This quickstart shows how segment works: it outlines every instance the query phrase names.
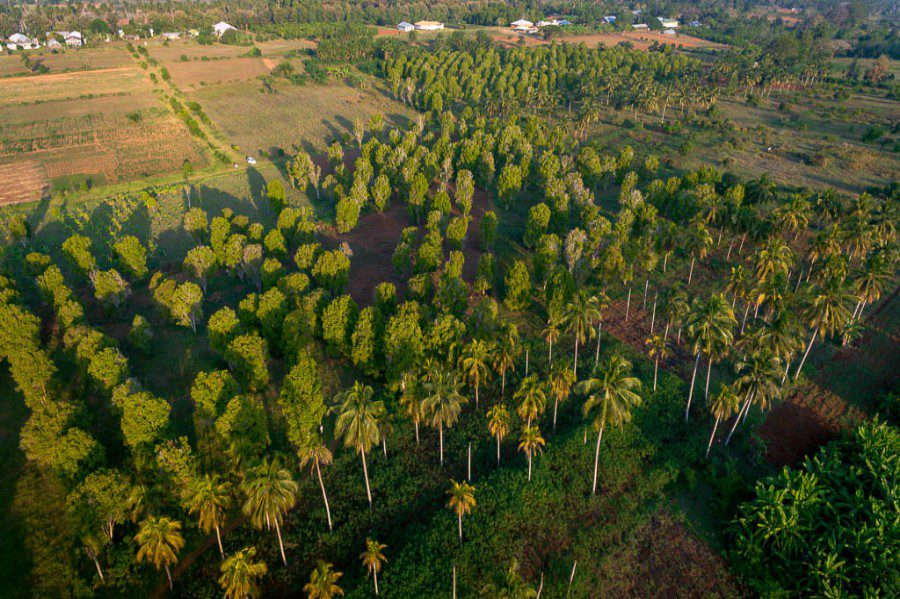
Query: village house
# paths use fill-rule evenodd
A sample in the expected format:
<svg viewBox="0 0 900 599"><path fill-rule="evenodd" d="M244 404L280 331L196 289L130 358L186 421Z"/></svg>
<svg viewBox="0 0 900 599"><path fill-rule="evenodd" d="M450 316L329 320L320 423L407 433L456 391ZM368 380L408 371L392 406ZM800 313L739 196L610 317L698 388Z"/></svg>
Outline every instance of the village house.
<svg viewBox="0 0 900 599"><path fill-rule="evenodd" d="M419 21L414 24L416 30L430 31L443 30L445 25L442 22L430 21Z"/></svg>
<svg viewBox="0 0 900 599"><path fill-rule="evenodd" d="M213 27L213 32L217 37L221 37L225 33L230 30L236 30L236 28L227 23L223 21L216 23Z"/></svg>
<svg viewBox="0 0 900 599"><path fill-rule="evenodd" d="M63 46L55 37L51 37L47 40L46 47L51 50L60 50Z"/></svg>
<svg viewBox="0 0 900 599"><path fill-rule="evenodd" d="M647 24L643 23L636 23L632 25L632 26L634 30L648 30L649 28Z"/></svg>
<svg viewBox="0 0 900 599"><path fill-rule="evenodd" d="M83 37L81 33L77 31L67 32L64 36L64 41L67 47L80 47L84 44Z"/></svg>
<svg viewBox="0 0 900 599"><path fill-rule="evenodd" d="M28 50L32 49L36 49L40 47L40 43L36 40L32 39L26 35L19 33L13 33L8 39L7 48L13 51L20 49Z"/></svg>
<svg viewBox="0 0 900 599"><path fill-rule="evenodd" d="M161 37L165 40L177 40L181 38L181 32L162 32Z"/></svg>
<svg viewBox="0 0 900 599"><path fill-rule="evenodd" d="M509 24L515 31L526 31L534 28L534 23L530 21L524 19L520 19Z"/></svg>
<svg viewBox="0 0 900 599"><path fill-rule="evenodd" d="M398 31L403 32L409 32L415 30L415 26L411 23L405 21L401 21L397 26Z"/></svg>

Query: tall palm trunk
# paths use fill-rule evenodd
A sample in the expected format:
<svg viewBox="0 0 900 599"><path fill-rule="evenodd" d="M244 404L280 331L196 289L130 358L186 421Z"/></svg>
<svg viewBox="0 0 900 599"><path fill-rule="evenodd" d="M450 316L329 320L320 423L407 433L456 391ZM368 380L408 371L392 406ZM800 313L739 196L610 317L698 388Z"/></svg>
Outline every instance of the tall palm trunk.
<svg viewBox="0 0 900 599"><path fill-rule="evenodd" d="M279 524L277 519L278 518L274 519L274 523L276 530L277 537L279 542L280 553L285 567L287 564L286 557L284 549L282 537Z"/></svg>
<svg viewBox="0 0 900 599"><path fill-rule="evenodd" d="M796 381L799 376L802 369L809 353L819 332L819 327L817 326L814 330L812 336L800 363L795 374L794 380Z"/></svg>
<svg viewBox="0 0 900 599"><path fill-rule="evenodd" d="M730 255L732 251L734 242L733 237L730 242L726 257L726 260L730 260Z"/></svg>
<svg viewBox="0 0 900 599"><path fill-rule="evenodd" d="M642 305L642 309L645 310L646 308L646 303L649 287L649 278L647 278L645 282L645 287L643 295Z"/></svg>
<svg viewBox="0 0 900 599"><path fill-rule="evenodd" d="M747 320L750 304L749 299L746 304L741 326L740 333L743 334Z"/></svg>
<svg viewBox="0 0 900 599"><path fill-rule="evenodd" d="M599 359L601 340L602 325L602 321L598 323L597 338L596 350L595 355L595 367L599 363Z"/></svg>
<svg viewBox="0 0 900 599"><path fill-rule="evenodd" d="M498 467L500 465L501 453L501 439L500 435L496 435L496 445L497 463Z"/></svg>
<svg viewBox="0 0 900 599"><path fill-rule="evenodd" d="M362 461L365 481L368 501L369 502L370 510L372 509L372 499L369 480L368 478L366 458L365 455L365 451L362 449L360 450Z"/></svg>
<svg viewBox="0 0 900 599"><path fill-rule="evenodd" d="M553 342L551 337L549 340L549 342L548 361L550 366L552 366L552 354Z"/></svg>
<svg viewBox="0 0 900 599"><path fill-rule="evenodd" d="M630 307L630 303L632 291L631 287L629 287L626 306L625 321L627 324L629 317Z"/></svg>
<svg viewBox="0 0 900 599"><path fill-rule="evenodd" d="M416 443L418 446L420 443L419 426L419 422L417 418L415 421L414 419L414 424Z"/></svg>
<svg viewBox="0 0 900 599"><path fill-rule="evenodd" d="M717 415L714 425L708 444L705 456L708 458L709 453L720 421L720 419Z"/></svg>
<svg viewBox="0 0 900 599"><path fill-rule="evenodd" d="M658 356L655 360L654 373L654 378L653 391L655 392L657 388L657 380L658 368L659 360Z"/></svg>
<svg viewBox="0 0 900 599"><path fill-rule="evenodd" d="M574 352L573 371L573 378L577 379L578 354L578 338L576 335L575 342Z"/></svg>
<svg viewBox="0 0 900 599"><path fill-rule="evenodd" d="M164 566L167 576L169 584L170 590L170 591L174 591L173 581L170 570L168 564L164 564Z"/></svg>
<svg viewBox="0 0 900 599"><path fill-rule="evenodd" d="M443 464L443 425L441 420L439 427L439 460L441 467Z"/></svg>
<svg viewBox="0 0 900 599"><path fill-rule="evenodd" d="M531 480L532 468L532 454L531 452L527 452L528 464L528 479L526 480L530 481Z"/></svg>
<svg viewBox="0 0 900 599"><path fill-rule="evenodd" d="M692 276L694 269L696 257L692 257L691 263L690 264L689 275L687 283L688 286L690 286L692 280Z"/></svg>
<svg viewBox="0 0 900 599"><path fill-rule="evenodd" d="M217 541L221 556L224 560L224 553L223 546L221 538L220 528L218 524L215 524L214 528L216 533ZM102 580L102 574L101 577Z"/></svg>
<svg viewBox="0 0 900 599"><path fill-rule="evenodd" d="M705 386L704 401L708 402L708 393L710 381L712 362L713 364L713 356L711 353L709 357L708 367Z"/></svg>
<svg viewBox="0 0 900 599"><path fill-rule="evenodd" d="M697 351L693 372L690 385L689 395L685 412L685 422L688 422L689 418L689 412L692 400L694 388L695 379L699 364L700 358L700 351Z"/></svg>
<svg viewBox="0 0 900 599"><path fill-rule="evenodd" d="M316 467L317 475L320 486L323 496L324 503L326 511L327 519L329 530L333 530L332 521L330 512L330 508L319 464L317 459L315 463Z"/></svg>
<svg viewBox="0 0 900 599"><path fill-rule="evenodd" d="M105 578L102 570L100 564L97 554L92 554L92 560L94 561L97 572L100 578L101 582L105 582Z"/></svg>
<svg viewBox="0 0 900 599"><path fill-rule="evenodd" d="M375 592L376 596L379 595L378 582L378 576L377 571L373 569L373 577Z"/></svg>
<svg viewBox="0 0 900 599"><path fill-rule="evenodd" d="M597 443L596 442L595 454L594 467L592 489L592 495L596 495L596 488L598 475L599 453L601 442L603 430L603 426L601 426L598 432Z"/></svg>
<svg viewBox="0 0 900 599"><path fill-rule="evenodd" d="M553 431L555 434L556 430L557 414L559 400L555 398L554 402L553 419Z"/></svg>
<svg viewBox="0 0 900 599"><path fill-rule="evenodd" d="M741 421L743 414L748 411L753 398L753 393L751 393L745 401L735 419L735 421L725 441L724 445L728 445L737 427Z"/></svg>
<svg viewBox="0 0 900 599"><path fill-rule="evenodd" d="M460 511L458 514L458 524L459 538L461 542L463 538L462 533L462 514Z"/></svg>

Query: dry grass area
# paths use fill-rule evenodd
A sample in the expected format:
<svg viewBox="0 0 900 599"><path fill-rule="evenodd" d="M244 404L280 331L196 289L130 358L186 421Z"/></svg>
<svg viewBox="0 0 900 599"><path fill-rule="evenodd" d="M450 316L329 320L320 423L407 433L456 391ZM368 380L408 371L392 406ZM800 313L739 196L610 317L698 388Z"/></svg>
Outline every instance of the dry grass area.
<svg viewBox="0 0 900 599"><path fill-rule="evenodd" d="M361 90L337 82L326 85L309 84L304 86L280 85L277 93L265 93L257 82L246 81L237 83L207 86L190 93L190 99L198 101L220 130L224 132L230 141L249 154L281 148L290 153L295 145L302 144L308 147L321 147L330 140L351 132L353 118L358 117L366 120L375 114L383 114L388 121L403 121L413 113L408 108L388 98L376 90Z"/></svg>
<svg viewBox="0 0 900 599"><path fill-rule="evenodd" d="M655 43L659 44L672 45L679 48L690 48L723 49L724 45L712 42L681 33L674 35L666 35L660 32L650 31L646 32L636 31L601 33L590 35L581 35L566 37L562 40L571 43L583 43L591 47L599 45L610 46L615 46L623 42L632 44L635 49L645 50Z"/></svg>
<svg viewBox="0 0 900 599"><path fill-rule="evenodd" d="M173 83L183 91L205 85L243 81L267 74L275 66L269 67L265 64L267 59L242 57L244 58L229 58L212 61L198 61L176 62L169 64L167 68L171 75Z"/></svg>
<svg viewBox="0 0 900 599"><path fill-rule="evenodd" d="M185 160L196 166L205 165L205 158L184 125L159 103L145 74L135 67L117 67L33 76L0 78L0 202L9 203L39 199L47 191L49 182L77 175L91 176L109 183L165 173L179 169Z"/></svg>
<svg viewBox="0 0 900 599"><path fill-rule="evenodd" d="M94 48L68 49L63 51L53 52L43 49L36 51L30 51L26 54L35 64L42 64L49 69L50 73L115 68L130 65L132 61L126 52L123 44L112 43ZM29 74L29 70L22 61L23 54L19 52L8 54L0 54L0 77Z"/></svg>

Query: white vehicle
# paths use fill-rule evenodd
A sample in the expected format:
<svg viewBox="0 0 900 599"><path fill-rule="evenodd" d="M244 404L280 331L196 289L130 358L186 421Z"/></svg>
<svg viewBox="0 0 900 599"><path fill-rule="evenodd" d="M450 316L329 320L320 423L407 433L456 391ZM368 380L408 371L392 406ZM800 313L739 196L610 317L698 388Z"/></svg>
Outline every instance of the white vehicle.
<svg viewBox="0 0 900 599"><path fill-rule="evenodd" d="M256 159L251 156L247 156L246 159L247 163L250 165L256 165L257 163Z"/></svg>

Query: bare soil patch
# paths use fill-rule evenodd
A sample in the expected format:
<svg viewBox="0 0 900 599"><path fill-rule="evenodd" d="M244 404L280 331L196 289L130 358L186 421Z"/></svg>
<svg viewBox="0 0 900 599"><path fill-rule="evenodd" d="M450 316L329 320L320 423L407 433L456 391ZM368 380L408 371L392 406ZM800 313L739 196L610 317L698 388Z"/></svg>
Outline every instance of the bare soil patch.
<svg viewBox="0 0 900 599"><path fill-rule="evenodd" d="M231 82L248 80L267 73L275 66L266 64L266 60L258 58L227 58L222 60L204 61L172 62L167 67L175 84L181 88L194 87L206 84Z"/></svg>
<svg viewBox="0 0 900 599"><path fill-rule="evenodd" d="M0 165L0 205L33 201L38 200L43 196L49 185L47 174L39 161L32 159L25 159Z"/></svg>

